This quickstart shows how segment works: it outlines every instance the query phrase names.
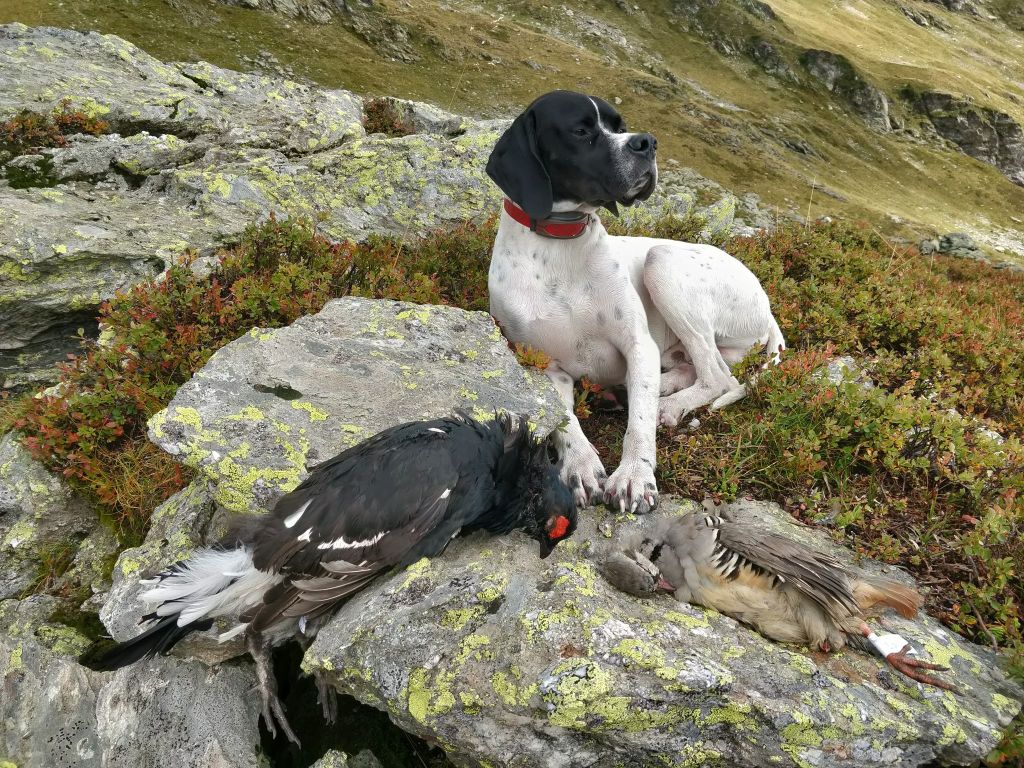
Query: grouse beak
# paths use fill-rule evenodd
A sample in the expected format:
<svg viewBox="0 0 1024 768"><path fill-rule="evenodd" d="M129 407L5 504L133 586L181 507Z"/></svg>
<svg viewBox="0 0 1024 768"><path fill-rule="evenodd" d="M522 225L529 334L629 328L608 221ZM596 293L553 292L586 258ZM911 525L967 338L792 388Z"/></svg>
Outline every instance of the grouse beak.
<svg viewBox="0 0 1024 768"><path fill-rule="evenodd" d="M546 536L539 539L539 557L542 559L546 559L553 551L555 544L550 541Z"/></svg>
<svg viewBox="0 0 1024 768"><path fill-rule="evenodd" d="M670 593L675 593L675 587L662 577L659 577L656 586L659 591L664 591Z"/></svg>

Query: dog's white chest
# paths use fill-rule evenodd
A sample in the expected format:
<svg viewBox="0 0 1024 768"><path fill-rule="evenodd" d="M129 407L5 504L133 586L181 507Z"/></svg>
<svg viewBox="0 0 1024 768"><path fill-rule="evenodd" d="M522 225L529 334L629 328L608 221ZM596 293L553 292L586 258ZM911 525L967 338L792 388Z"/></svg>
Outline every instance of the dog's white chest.
<svg viewBox="0 0 1024 768"><path fill-rule="evenodd" d="M532 236L524 242L519 237L504 238L498 233L489 273L489 288L491 311L507 338L545 352L564 370L575 378L585 376L602 383L621 383L625 375L626 363L619 349L609 337L608 329L622 320L622 309L609 299L606 283L607 275L580 270L588 261L580 248L572 248L568 254L564 241L554 241L550 244Z"/></svg>

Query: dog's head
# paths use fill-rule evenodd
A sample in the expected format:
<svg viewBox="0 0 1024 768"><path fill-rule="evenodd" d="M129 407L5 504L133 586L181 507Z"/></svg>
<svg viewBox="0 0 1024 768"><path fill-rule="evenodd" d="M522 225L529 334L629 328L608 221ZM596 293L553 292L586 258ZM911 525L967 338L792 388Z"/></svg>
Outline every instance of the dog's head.
<svg viewBox="0 0 1024 768"><path fill-rule="evenodd" d="M568 91L553 91L538 98L520 115L499 139L489 158L486 169L488 174L509 198L535 219L546 219L556 203L604 207L617 214L617 203L628 206L651 195L657 182L656 139L650 133L628 133L622 118L614 108L602 99Z"/></svg>

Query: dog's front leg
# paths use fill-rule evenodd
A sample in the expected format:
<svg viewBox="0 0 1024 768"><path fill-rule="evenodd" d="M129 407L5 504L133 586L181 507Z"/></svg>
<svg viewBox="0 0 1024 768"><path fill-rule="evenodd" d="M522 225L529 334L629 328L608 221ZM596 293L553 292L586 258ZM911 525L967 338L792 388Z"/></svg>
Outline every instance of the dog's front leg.
<svg viewBox="0 0 1024 768"><path fill-rule="evenodd" d="M574 410L573 379L552 361L545 371L566 408L568 423L564 429L556 429L552 436L553 441L561 462L561 478L572 489L577 506L585 507L602 499L604 481L607 476L603 465L596 451L584 434Z"/></svg>
<svg viewBox="0 0 1024 768"><path fill-rule="evenodd" d="M654 469L656 456L656 438L660 369L658 347L646 331L633 336L636 340L623 353L627 361L627 380L629 415L620 464L605 484L605 502L610 506L618 506L619 510L643 514L655 508L658 498Z"/></svg>

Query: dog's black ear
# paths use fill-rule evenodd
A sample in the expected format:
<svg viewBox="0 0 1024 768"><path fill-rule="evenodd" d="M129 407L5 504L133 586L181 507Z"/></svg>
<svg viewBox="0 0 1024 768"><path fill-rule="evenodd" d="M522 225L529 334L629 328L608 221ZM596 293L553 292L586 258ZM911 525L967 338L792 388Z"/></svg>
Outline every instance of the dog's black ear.
<svg viewBox="0 0 1024 768"><path fill-rule="evenodd" d="M487 174L513 202L520 206L531 218L540 220L548 217L552 210L553 198L550 178L538 155L534 112L529 109L516 118L510 127L499 139L491 153L486 168Z"/></svg>

